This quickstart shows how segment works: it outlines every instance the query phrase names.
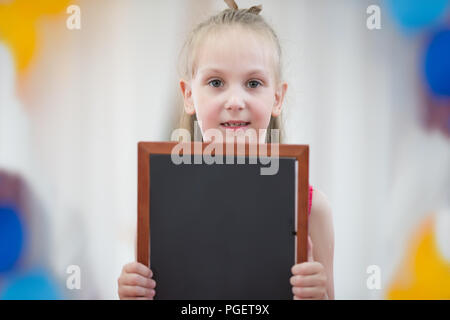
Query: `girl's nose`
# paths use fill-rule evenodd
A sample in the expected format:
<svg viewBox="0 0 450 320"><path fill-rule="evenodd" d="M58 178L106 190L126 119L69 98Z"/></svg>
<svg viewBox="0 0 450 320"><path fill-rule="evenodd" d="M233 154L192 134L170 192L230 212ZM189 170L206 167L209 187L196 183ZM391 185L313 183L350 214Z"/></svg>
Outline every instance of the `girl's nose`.
<svg viewBox="0 0 450 320"><path fill-rule="evenodd" d="M225 104L225 109L230 110L243 110L245 106L245 103L243 99L238 95L234 94L233 96L232 94Z"/></svg>

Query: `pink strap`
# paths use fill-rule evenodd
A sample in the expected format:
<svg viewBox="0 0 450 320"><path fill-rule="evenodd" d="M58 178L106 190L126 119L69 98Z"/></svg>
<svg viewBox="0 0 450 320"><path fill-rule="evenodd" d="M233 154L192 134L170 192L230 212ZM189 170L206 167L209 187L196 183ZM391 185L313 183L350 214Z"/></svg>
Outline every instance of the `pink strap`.
<svg viewBox="0 0 450 320"><path fill-rule="evenodd" d="M310 184L309 186L309 190L308 205L308 215L310 215L311 211L312 200L313 192L314 189L313 188Z"/></svg>

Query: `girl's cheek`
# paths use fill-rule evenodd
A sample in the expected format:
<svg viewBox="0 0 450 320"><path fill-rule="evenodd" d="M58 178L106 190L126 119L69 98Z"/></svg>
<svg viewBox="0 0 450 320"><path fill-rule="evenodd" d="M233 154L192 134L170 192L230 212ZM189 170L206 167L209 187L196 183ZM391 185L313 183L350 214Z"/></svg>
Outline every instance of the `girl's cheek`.
<svg viewBox="0 0 450 320"><path fill-rule="evenodd" d="M217 124L219 112L214 106L206 104L202 104L204 105L199 105L198 111L198 115L197 120L201 122L203 130L206 130L214 127L215 129L217 126Z"/></svg>
<svg viewBox="0 0 450 320"><path fill-rule="evenodd" d="M266 105L260 105L253 113L254 122L262 129L266 129L270 121L271 113L272 109L270 108Z"/></svg>

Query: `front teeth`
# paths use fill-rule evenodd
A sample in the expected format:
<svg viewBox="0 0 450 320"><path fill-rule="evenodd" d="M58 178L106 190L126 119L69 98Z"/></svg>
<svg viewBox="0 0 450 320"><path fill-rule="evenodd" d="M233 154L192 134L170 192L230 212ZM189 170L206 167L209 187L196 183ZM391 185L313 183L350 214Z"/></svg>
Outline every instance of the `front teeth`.
<svg viewBox="0 0 450 320"><path fill-rule="evenodd" d="M234 123L232 124L228 123L224 123L224 126L229 127L245 126L247 124L245 123Z"/></svg>

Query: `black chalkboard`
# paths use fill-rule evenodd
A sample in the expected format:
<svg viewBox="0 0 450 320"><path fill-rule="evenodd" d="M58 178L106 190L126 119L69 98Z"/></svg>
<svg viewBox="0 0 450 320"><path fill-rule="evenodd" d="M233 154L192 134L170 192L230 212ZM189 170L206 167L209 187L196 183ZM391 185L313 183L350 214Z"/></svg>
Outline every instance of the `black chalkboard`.
<svg viewBox="0 0 450 320"><path fill-rule="evenodd" d="M237 164L237 157L233 164L208 164L204 163L194 164L193 155L191 163L174 164L170 154L146 153L148 173L139 172L148 175L148 218L139 220L138 225L145 223L148 230L146 237L150 265L157 283L155 299L293 299L290 282L291 268L296 262L296 248L298 177L298 159L294 157L280 157L277 175L262 175L260 168L268 165L250 163L248 156L243 164ZM141 236L138 241L144 241Z"/></svg>

